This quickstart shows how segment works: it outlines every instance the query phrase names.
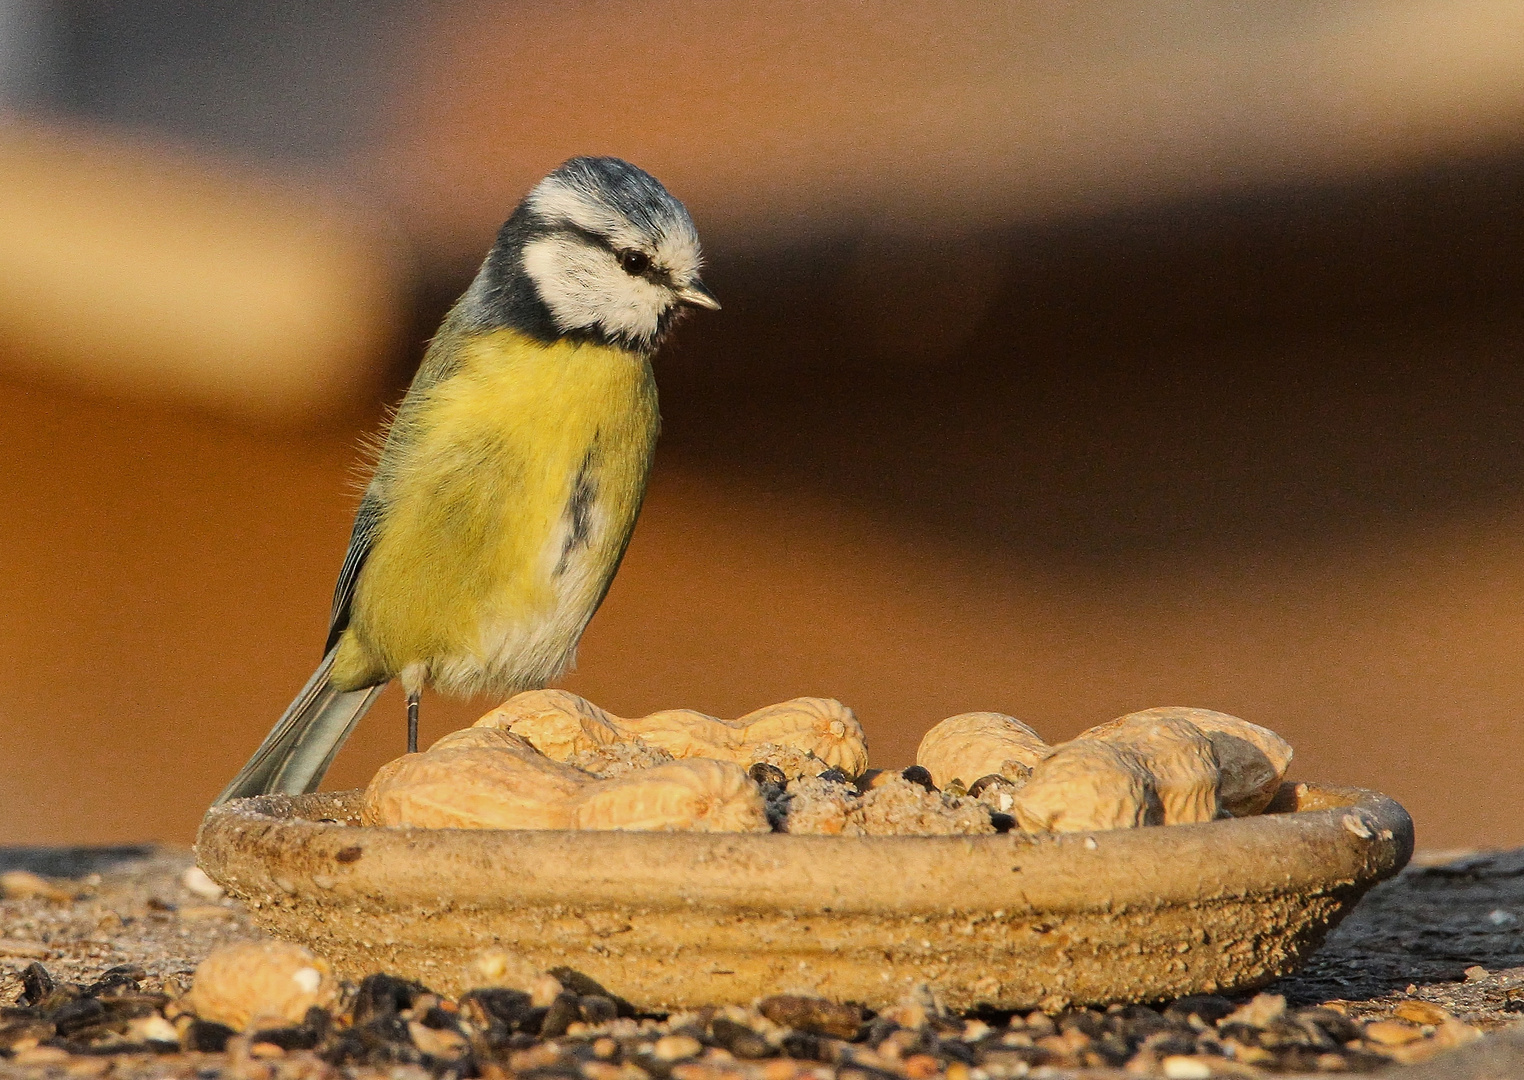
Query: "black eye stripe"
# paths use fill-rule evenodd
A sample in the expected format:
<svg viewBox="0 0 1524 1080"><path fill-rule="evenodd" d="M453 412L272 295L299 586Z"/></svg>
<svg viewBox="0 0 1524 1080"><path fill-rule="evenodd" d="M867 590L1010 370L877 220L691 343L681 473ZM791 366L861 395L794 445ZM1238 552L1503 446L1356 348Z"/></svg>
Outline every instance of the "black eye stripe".
<svg viewBox="0 0 1524 1080"><path fill-rule="evenodd" d="M658 283L670 285L670 270L653 264L649 255L634 249L616 249L608 239L567 220L562 220L557 222L546 231L550 233L560 232L578 237L590 244L600 247L611 253L624 269L624 258L631 254L641 255L647 259L645 270L640 271L625 271L633 276L644 276Z"/></svg>

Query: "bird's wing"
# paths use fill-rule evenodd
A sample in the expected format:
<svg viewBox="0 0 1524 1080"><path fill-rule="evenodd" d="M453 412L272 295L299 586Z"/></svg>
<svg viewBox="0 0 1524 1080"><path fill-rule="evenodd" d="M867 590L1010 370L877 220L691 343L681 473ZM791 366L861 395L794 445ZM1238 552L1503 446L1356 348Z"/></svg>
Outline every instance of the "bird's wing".
<svg viewBox="0 0 1524 1080"><path fill-rule="evenodd" d="M358 578L369 554L382 516L382 505L380 499L368 490L358 507L348 548L336 583L331 611L330 626L325 652L332 650L349 625L352 603Z"/></svg>
<svg viewBox="0 0 1524 1080"><path fill-rule="evenodd" d="M426 351L422 362L389 427L378 456L375 479L358 507L350 541L334 592L329 631L325 652L333 648L350 623L352 603L359 575L370 553L383 515L383 499L377 492L378 486L384 490L387 476L395 469L397 460L405 457L414 436L410 416L427 397L432 388L446 381L460 369L462 362L460 351L463 298L448 314Z"/></svg>

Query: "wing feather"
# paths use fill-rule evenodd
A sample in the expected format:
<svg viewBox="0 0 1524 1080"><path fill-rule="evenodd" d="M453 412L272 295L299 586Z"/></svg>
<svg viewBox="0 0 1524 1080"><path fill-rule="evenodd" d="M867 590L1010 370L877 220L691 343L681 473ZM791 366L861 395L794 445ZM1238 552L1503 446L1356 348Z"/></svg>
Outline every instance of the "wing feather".
<svg viewBox="0 0 1524 1080"><path fill-rule="evenodd" d="M331 611L329 635L325 647L325 653L332 650L350 623L353 599L359 575L369 555L381 520L383 509L380 499L368 491L362 499L357 511L348 548L336 583Z"/></svg>

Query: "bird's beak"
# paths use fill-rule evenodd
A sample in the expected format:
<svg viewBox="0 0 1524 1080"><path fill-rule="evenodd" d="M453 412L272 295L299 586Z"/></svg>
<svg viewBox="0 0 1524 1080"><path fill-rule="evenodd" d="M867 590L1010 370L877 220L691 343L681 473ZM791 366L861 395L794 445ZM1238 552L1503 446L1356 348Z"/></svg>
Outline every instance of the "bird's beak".
<svg viewBox="0 0 1524 1080"><path fill-rule="evenodd" d="M693 278L687 285L677 290L676 295L680 302L691 306L700 307L711 310L718 310L722 307L716 298L703 283L699 278Z"/></svg>

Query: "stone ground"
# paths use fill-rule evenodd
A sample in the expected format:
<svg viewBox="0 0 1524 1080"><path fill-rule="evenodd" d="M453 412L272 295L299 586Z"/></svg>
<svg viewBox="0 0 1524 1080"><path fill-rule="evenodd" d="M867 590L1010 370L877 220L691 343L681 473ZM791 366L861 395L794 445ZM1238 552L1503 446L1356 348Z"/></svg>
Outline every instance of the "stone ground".
<svg viewBox="0 0 1524 1080"><path fill-rule="evenodd" d="M1501 1030L1524 1017L1524 853L1520 851L1419 856L1401 876L1375 889L1299 973L1266 989L1285 998L1286 1016L1318 1016L1304 1007L1331 1004L1366 1032L1348 1053L1283 1055L1246 1049L1241 1060L1194 1057L1135 1057L1125 1068L1064 1068L1073 1058L1039 1049L1063 1039L1084 1047L1087 1024L1099 1050L1103 1015L1054 1026L1043 1018L986 1018L996 1029L957 1017L938 1020L942 1047L986 1046L970 1064L936 1052L936 1035L911 1039L909 1023L880 1044L815 1038L806 1054L772 1052L768 1060L737 1060L716 1046L714 1017L614 1022L627 1037L610 1064L594 1054L594 1037L561 1044L506 1030L500 1063L480 1065L482 1075L599 1080L888 1080L892 1077L997 1080L1007 1076L1122 1077L1148 1073L1185 1077L1287 1075L1284 1065L1355 1072L1394 1069L1410 1080L1524 1077L1524 1027ZM192 860L189 851L126 847L103 849L0 849L0 1002L20 1024L24 969L40 962L57 982L90 985L112 966L140 967L135 993L175 997L188 988L194 966L216 945L260 937L236 902L195 894L182 879ZM308 1076L391 1076L400 1080L446 1074L437 1061L332 1065L305 1051L288 1053L236 1038L225 1053L74 1054L53 1045L25 1046L0 1059L0 1077L237 1077L241 1080L291 1080ZM685 1039L691 1032L709 1047L691 1062L640 1058L663 1034ZM1207 1040L1229 1041L1229 1034L1198 1022L1195 1026ZM1268 996L1255 1004L1274 1013L1280 1006ZM1111 1026L1132 1023L1113 1010ZM1447 1044L1465 1044L1455 1051L1435 1052Z"/></svg>

